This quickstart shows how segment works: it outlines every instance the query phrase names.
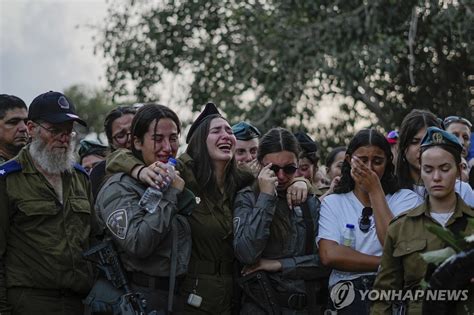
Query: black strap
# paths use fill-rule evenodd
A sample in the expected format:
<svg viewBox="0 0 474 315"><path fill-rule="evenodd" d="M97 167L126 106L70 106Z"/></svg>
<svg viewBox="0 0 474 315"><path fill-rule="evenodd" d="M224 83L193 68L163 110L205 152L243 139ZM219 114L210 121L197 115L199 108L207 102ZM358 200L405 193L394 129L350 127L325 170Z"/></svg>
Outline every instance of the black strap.
<svg viewBox="0 0 474 315"><path fill-rule="evenodd" d="M303 216L304 221L306 229L306 233L305 254L308 255L314 254L315 238L315 225L310 211L308 205L308 200L301 205ZM305 286L307 297L307 309L309 314L320 314L320 309L317 304L316 281L312 280L305 280Z"/></svg>
<svg viewBox="0 0 474 315"><path fill-rule="evenodd" d="M303 216L304 221L306 229L306 233L305 252L306 255L310 255L314 253L314 248L315 238L314 240L315 229L314 222L309 209L307 202L306 202L301 205Z"/></svg>

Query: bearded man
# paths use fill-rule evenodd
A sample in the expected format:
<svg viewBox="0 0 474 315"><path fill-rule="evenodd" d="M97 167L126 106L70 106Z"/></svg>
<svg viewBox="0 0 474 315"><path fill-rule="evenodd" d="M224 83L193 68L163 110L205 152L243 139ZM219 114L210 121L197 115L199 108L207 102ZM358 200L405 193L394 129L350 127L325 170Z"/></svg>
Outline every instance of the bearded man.
<svg viewBox="0 0 474 315"><path fill-rule="evenodd" d="M0 167L0 313L27 314L83 314L82 298L89 292L92 278L86 262L80 254L89 247L89 239L94 216L87 174L81 166L74 163L74 123L85 124L76 114L73 103L60 93L50 91L35 98L29 108L27 126L32 141L22 149L17 156Z"/></svg>

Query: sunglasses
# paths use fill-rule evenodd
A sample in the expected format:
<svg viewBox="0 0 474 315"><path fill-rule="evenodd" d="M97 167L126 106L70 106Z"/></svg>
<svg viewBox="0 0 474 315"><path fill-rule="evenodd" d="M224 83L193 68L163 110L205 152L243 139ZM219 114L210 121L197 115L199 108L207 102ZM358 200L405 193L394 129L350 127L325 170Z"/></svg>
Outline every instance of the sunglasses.
<svg viewBox="0 0 474 315"><path fill-rule="evenodd" d="M373 213L373 209L370 207L364 207L362 211L362 215L359 221L359 228L363 233L367 233L369 231L371 224L370 215L371 217Z"/></svg>
<svg viewBox="0 0 474 315"><path fill-rule="evenodd" d="M281 167L277 165L273 165L270 167L270 171L271 169L276 175L281 169L283 170L285 174L290 175L294 174L297 170L298 169L297 166L293 165L286 165L282 167Z"/></svg>
<svg viewBox="0 0 474 315"><path fill-rule="evenodd" d="M445 128L452 123L457 122L458 122L462 123L466 125L470 128L472 128L472 123L468 120L465 118L458 116L448 116L443 120L443 124L445 127Z"/></svg>

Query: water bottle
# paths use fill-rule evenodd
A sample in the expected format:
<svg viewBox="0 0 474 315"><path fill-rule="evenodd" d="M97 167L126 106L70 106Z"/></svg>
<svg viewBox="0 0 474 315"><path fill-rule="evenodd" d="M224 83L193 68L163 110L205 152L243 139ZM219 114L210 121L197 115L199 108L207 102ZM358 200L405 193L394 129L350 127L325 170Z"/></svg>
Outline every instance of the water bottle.
<svg viewBox="0 0 474 315"><path fill-rule="evenodd" d="M346 228L343 234L342 241L342 245L350 247L354 249L355 249L355 232L354 228L355 228L353 224L346 224Z"/></svg>
<svg viewBox="0 0 474 315"><path fill-rule="evenodd" d="M169 181L165 181L160 192L160 190L153 187L148 187L139 202L140 206L146 209L147 212L151 213L155 213L163 195L162 191L165 191L169 186L173 180L175 176L175 172L176 160L170 157L167 163L166 168L167 172L170 179Z"/></svg>

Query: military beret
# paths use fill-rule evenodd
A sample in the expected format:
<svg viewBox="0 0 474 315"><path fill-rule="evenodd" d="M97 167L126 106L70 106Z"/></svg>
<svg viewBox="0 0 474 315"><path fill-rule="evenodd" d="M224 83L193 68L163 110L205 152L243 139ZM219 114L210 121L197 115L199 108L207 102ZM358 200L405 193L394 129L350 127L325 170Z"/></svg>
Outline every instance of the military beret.
<svg viewBox="0 0 474 315"><path fill-rule="evenodd" d="M306 133L302 132L296 132L294 135L298 141L300 146L303 151L307 153L316 152L318 151L318 147L317 143L310 138Z"/></svg>
<svg viewBox="0 0 474 315"><path fill-rule="evenodd" d="M261 132L254 126L248 123L244 122L240 122L232 126L232 130L237 140L247 141L261 136Z"/></svg>
<svg viewBox="0 0 474 315"><path fill-rule="evenodd" d="M193 123L190 128L186 137L186 143L189 143L191 137L197 128L208 116L216 114L220 114L218 110L214 104L212 103L207 103L204 109Z"/></svg>
<svg viewBox="0 0 474 315"><path fill-rule="evenodd" d="M89 155L97 155L105 157L107 154L108 147L96 141L84 139L80 141L80 145L78 153L81 160L86 156Z"/></svg>
<svg viewBox="0 0 474 315"><path fill-rule="evenodd" d="M421 142L421 147L427 147L441 145L445 145L450 146L456 149L457 151L462 152L463 148L458 139L452 134L436 127L429 127L426 132Z"/></svg>

